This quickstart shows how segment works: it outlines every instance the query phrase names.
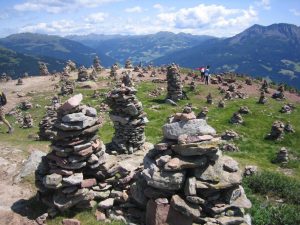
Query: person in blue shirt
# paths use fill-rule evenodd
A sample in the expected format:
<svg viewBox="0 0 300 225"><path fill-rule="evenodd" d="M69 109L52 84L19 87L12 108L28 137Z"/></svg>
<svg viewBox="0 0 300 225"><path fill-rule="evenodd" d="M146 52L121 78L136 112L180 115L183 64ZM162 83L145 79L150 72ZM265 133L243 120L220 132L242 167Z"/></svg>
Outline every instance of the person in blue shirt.
<svg viewBox="0 0 300 225"><path fill-rule="evenodd" d="M205 80L205 84L208 85L209 83L210 73L210 69L209 71L210 66L208 65L205 70L204 73Z"/></svg>

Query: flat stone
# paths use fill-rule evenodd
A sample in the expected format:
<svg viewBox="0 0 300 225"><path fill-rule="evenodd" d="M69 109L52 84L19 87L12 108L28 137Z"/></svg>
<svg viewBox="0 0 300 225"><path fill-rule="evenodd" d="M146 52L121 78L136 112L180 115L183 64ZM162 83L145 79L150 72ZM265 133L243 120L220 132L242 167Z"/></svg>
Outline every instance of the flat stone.
<svg viewBox="0 0 300 225"><path fill-rule="evenodd" d="M182 134L184 135L180 135L178 139L178 143L181 144L195 143L196 142L209 141L213 139L214 137L211 135L195 135L191 136L190 134L190 136L186 134Z"/></svg>
<svg viewBox="0 0 300 225"><path fill-rule="evenodd" d="M151 172L149 169L145 169L142 173L147 182L147 184L155 188L166 190L178 190L182 188L184 180L185 180L185 171L172 172L166 171Z"/></svg>
<svg viewBox="0 0 300 225"><path fill-rule="evenodd" d="M169 155L162 155L164 156L160 156L157 160L156 158L156 162L157 166L161 167L165 165L169 160L171 160L172 157Z"/></svg>
<svg viewBox="0 0 300 225"><path fill-rule="evenodd" d="M110 119L114 122L118 122L122 124L123 125L127 124L129 121L129 117L123 117L116 115L110 114L109 117L110 115Z"/></svg>
<svg viewBox="0 0 300 225"><path fill-rule="evenodd" d="M149 200L147 204L146 217L146 224L149 225L159 225L166 224L167 219L168 217L170 206L169 204L160 203L156 201L150 200Z"/></svg>
<svg viewBox="0 0 300 225"><path fill-rule="evenodd" d="M78 94L70 98L64 103L60 106L59 110L68 111L80 105L81 102L83 98L82 94Z"/></svg>
<svg viewBox="0 0 300 225"><path fill-rule="evenodd" d="M95 117L97 116L97 110L95 108L91 107L86 107L86 116Z"/></svg>
<svg viewBox="0 0 300 225"><path fill-rule="evenodd" d="M147 202L147 199L144 194L145 185L144 185L140 182L138 181L136 182L132 184L131 184L130 188L130 192L133 199L139 204L143 206L146 206Z"/></svg>
<svg viewBox="0 0 300 225"><path fill-rule="evenodd" d="M203 205L205 204L205 200L197 196L186 196L186 200L191 203L199 205Z"/></svg>
<svg viewBox="0 0 300 225"><path fill-rule="evenodd" d="M106 216L105 213L102 212L97 209L96 208L95 216L97 221L105 221L106 220Z"/></svg>
<svg viewBox="0 0 300 225"><path fill-rule="evenodd" d="M204 155L208 154L211 155L216 153L219 149L219 147L220 141L202 141L204 142L192 143L188 144L174 145L172 146L172 150L176 152L178 154L184 156L189 156Z"/></svg>
<svg viewBox="0 0 300 225"><path fill-rule="evenodd" d="M63 219L62 224L65 225L80 225L81 224L79 220L75 219Z"/></svg>
<svg viewBox="0 0 300 225"><path fill-rule="evenodd" d="M82 130L88 127L95 125L98 120L98 118L90 117L84 117L86 118L82 121L69 123L63 123L63 122L55 124L55 127L63 131L75 131Z"/></svg>
<svg viewBox="0 0 300 225"><path fill-rule="evenodd" d="M43 182L44 185L49 188L54 187L56 187L60 185L62 181L62 176L58 174L53 173L55 174L51 174L44 177Z"/></svg>
<svg viewBox="0 0 300 225"><path fill-rule="evenodd" d="M200 167L204 167L205 166L207 162L207 158L205 157L199 156L201 157L185 157L180 156L173 158L166 163L164 167L164 170L169 171L175 171L184 169L188 169Z"/></svg>
<svg viewBox="0 0 300 225"><path fill-rule="evenodd" d="M239 170L238 163L230 157L224 156L223 157L223 164L224 170L228 171L229 172L235 172Z"/></svg>
<svg viewBox="0 0 300 225"><path fill-rule="evenodd" d="M68 209L85 199L85 198L89 191L87 190L89 189L81 189L80 194L69 196L69 197L60 192L54 193L53 198L53 202L56 207L61 211L64 211Z"/></svg>
<svg viewBox="0 0 300 225"><path fill-rule="evenodd" d="M220 225L228 225L241 224L246 221L241 217L230 217L224 216L222 217L217 218L217 222L218 221Z"/></svg>
<svg viewBox="0 0 300 225"><path fill-rule="evenodd" d="M192 216L190 217L196 218L200 217L201 207L198 205L187 202L186 202L178 195L173 195L171 201L171 206L178 211L187 216Z"/></svg>
<svg viewBox="0 0 300 225"><path fill-rule="evenodd" d="M88 188L93 186L97 184L97 182L95 178L89 178L91 179L86 179L82 180L81 184L81 188Z"/></svg>
<svg viewBox="0 0 300 225"><path fill-rule="evenodd" d="M77 113L68 114L62 117L62 121L67 123L76 122L81 122L85 120L86 120L87 117L81 112Z"/></svg>
<svg viewBox="0 0 300 225"><path fill-rule="evenodd" d="M91 192L94 197L95 200L102 200L108 198L110 195L110 190L104 190L102 191L93 191Z"/></svg>
<svg viewBox="0 0 300 225"><path fill-rule="evenodd" d="M178 139L180 135L184 134L191 135L205 135L207 134L212 135L216 134L216 131L212 127L207 124L206 120L200 119L193 119L193 120L174 122L175 123L165 124L163 127L163 131L164 137L168 139L176 140Z"/></svg>
<svg viewBox="0 0 300 225"><path fill-rule="evenodd" d="M102 201L98 204L98 208L103 209L109 209L113 207L114 202L114 198L109 198L107 199Z"/></svg>
<svg viewBox="0 0 300 225"><path fill-rule="evenodd" d="M186 196L192 195L196 195L197 194L196 191L196 179L195 177L191 177L187 179L186 178L185 189L184 187L184 192Z"/></svg>
<svg viewBox="0 0 300 225"><path fill-rule="evenodd" d="M229 158L225 157L221 157L213 164L208 164L210 165L206 168L199 168L195 169L195 177L201 181L203 185L213 189L223 189L238 185L241 183L242 177L240 171L232 172L225 171L223 166L224 164L224 160L226 160Z"/></svg>
<svg viewBox="0 0 300 225"><path fill-rule="evenodd" d="M64 182L68 184L73 185L81 184L81 183L83 180L83 174L81 173L74 173L74 174L68 177L64 177L63 180Z"/></svg>

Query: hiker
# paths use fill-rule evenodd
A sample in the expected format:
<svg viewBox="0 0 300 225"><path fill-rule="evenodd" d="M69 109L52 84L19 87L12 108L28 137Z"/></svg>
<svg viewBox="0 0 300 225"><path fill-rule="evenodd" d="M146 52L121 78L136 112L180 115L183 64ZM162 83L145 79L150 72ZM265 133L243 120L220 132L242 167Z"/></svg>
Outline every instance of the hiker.
<svg viewBox="0 0 300 225"><path fill-rule="evenodd" d="M204 80L205 68L203 67L200 68L201 79L202 83Z"/></svg>
<svg viewBox="0 0 300 225"><path fill-rule="evenodd" d="M209 83L210 72L209 71L210 66L208 65L205 70L204 73L205 80L205 84L208 85Z"/></svg>
<svg viewBox="0 0 300 225"><path fill-rule="evenodd" d="M10 124L6 119L5 117L4 106L7 102L7 100L5 95L1 90L0 92L0 121L2 121L8 128L8 129L7 133L13 133L13 128Z"/></svg>

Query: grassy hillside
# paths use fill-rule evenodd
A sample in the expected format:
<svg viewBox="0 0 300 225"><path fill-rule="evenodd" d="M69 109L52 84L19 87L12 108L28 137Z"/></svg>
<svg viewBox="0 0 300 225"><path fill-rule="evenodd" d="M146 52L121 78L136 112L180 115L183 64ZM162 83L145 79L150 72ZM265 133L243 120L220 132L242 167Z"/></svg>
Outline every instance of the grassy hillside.
<svg viewBox="0 0 300 225"><path fill-rule="evenodd" d="M240 148L240 152L230 153L225 153L236 159L240 164L241 168L246 165L257 165L262 173L256 176L244 179L244 184L247 194L253 203L253 207L250 211L254 225L294 225L300 223L299 211L300 170L299 157L300 159L300 110L300 104L296 104L296 109L290 114L282 114L278 111L285 102L280 102L272 99L265 105L257 104L258 96L252 96L245 100L238 99L226 102L226 108L220 110L217 106L218 99L222 97L217 89L217 86L210 86L198 85L195 92L189 92L187 86L186 89L190 100L184 100L180 101L178 106L174 107L163 103L166 93L156 98L152 98L148 96L149 91L153 90L160 86L164 86L164 84L154 84L150 82L138 83L138 97L142 102L145 110L148 115L149 122L146 128L146 134L148 142L157 143L162 137L162 132L161 127L166 121L167 117L176 112L182 111L183 106L189 103L198 108L194 113L198 113L203 106L209 107L208 119L208 123L216 129L218 134L220 134L227 129L232 129L242 136L239 140L235 141L236 145ZM25 149L33 148L38 146L47 149L48 142L41 142L29 140L26 136L37 132L37 125L44 113L43 106L49 102L48 98L52 93L44 93L44 95L34 96L33 102L42 105L42 108L28 110L34 117L36 127L26 130L16 128L15 134L10 136L4 134L5 128L0 125L0 140L4 140L9 144L21 146ZM271 141L264 138L270 131L272 123L276 120L290 121L297 133L285 134L283 141ZM85 211L85 212L65 214L47 222L50 225L59 224L64 217L75 217L81 220L83 225L88 225L101 224L94 219L93 211ZM292 159L285 167L271 163L282 145L288 148ZM237 111L240 106L247 106L251 110L251 114L243 116L245 121L244 125L233 125L228 122L233 113ZM99 132L102 139L106 144L110 141L113 135L113 129L111 121L107 120ZM84 94L84 102L96 106L104 99L96 100L91 98L92 90L75 90ZM215 104L207 106L205 97L211 91ZM105 93L109 88L100 90ZM13 117L8 119L13 123ZM103 116L107 119L107 113Z"/></svg>

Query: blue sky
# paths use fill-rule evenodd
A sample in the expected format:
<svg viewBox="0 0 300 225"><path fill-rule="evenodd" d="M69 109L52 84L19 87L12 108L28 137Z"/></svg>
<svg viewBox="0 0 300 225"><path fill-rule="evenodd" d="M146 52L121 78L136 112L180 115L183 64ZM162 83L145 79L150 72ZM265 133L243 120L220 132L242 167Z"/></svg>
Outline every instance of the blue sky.
<svg viewBox="0 0 300 225"><path fill-rule="evenodd" d="M0 38L10 34L24 32L31 32L53 34L63 36L73 34L87 34L91 33L106 34L144 34L155 33L159 31L171 31L176 33L183 32L195 34L201 34L211 35L219 37L226 37L234 35L254 24L269 25L275 23L290 23L300 26L300 4L299 0L230 0L203 1L189 0L166 0L162 1L152 0L0 0Z"/></svg>

